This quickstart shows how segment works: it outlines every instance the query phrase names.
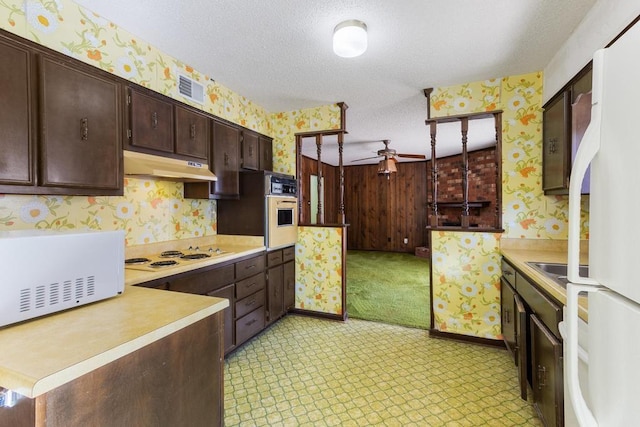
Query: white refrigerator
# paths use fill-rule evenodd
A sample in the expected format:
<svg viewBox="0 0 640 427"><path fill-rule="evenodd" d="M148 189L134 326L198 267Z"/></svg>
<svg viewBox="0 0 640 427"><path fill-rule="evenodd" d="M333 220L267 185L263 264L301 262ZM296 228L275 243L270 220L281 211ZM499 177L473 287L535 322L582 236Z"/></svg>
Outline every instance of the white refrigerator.
<svg viewBox="0 0 640 427"><path fill-rule="evenodd" d="M636 24L610 47L596 52L593 61L593 81L591 121L583 137L572 167L570 183L567 305L565 311L565 336L564 380L568 391L565 395L565 408L569 405L581 426L627 426L640 425L640 24ZM591 177L589 207L589 278L579 277L580 203L582 179L589 164ZM579 357L577 300L580 291L588 294L588 323L587 328L588 350L588 373L582 385L589 397L586 402L581 391L578 372Z"/></svg>

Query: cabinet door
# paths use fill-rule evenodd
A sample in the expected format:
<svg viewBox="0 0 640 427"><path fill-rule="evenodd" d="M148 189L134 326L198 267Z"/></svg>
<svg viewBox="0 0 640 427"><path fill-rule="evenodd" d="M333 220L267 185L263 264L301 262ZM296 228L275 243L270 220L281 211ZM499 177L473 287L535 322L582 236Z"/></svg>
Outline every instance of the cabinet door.
<svg viewBox="0 0 640 427"><path fill-rule="evenodd" d="M31 68L32 56L28 49L16 43L0 39L0 77L0 128L3 136L0 141L0 184L35 185L35 178L33 164L34 130L34 118L31 114L34 110L33 102L33 90Z"/></svg>
<svg viewBox="0 0 640 427"><path fill-rule="evenodd" d="M244 169L257 170L259 169L260 154L259 147L259 135L255 133L248 131L243 131L242 144L242 166Z"/></svg>
<svg viewBox="0 0 640 427"><path fill-rule="evenodd" d="M516 322L515 309L515 293L511 286L507 283L505 279L501 278L501 298L502 320L502 336L508 351L509 351L517 364L517 354L516 331L515 320Z"/></svg>
<svg viewBox="0 0 640 427"><path fill-rule="evenodd" d="M207 295L220 298L225 298L229 300L229 307L225 308L223 317L224 327L224 353L227 354L235 345L235 317L234 310L235 306L234 295L235 291L233 283L217 290L207 293Z"/></svg>
<svg viewBox="0 0 640 427"><path fill-rule="evenodd" d="M527 400L528 383L528 360L527 337L527 312L524 304L518 293L514 294L515 314L516 348L516 364L518 367L518 375L521 397L523 400Z"/></svg>
<svg viewBox="0 0 640 427"><path fill-rule="evenodd" d="M533 380L532 384L534 405L538 414L544 425L548 427L557 426L562 426L564 421L562 350L562 345L536 315L531 315L531 332Z"/></svg>
<svg viewBox="0 0 640 427"><path fill-rule="evenodd" d="M284 287L283 266L279 265L268 269L268 278L267 282L268 292L268 323L271 323L281 317L284 312L284 304L283 293Z"/></svg>
<svg viewBox="0 0 640 427"><path fill-rule="evenodd" d="M213 196L219 198L237 198L239 195L239 155L240 129L236 127L222 122L214 121L213 130L213 147L212 170L219 180L212 184L214 188Z"/></svg>
<svg viewBox="0 0 640 427"><path fill-rule="evenodd" d="M549 194L567 194L570 163L570 157L568 154L568 145L570 138L570 93L566 90L545 107L543 115L543 190Z"/></svg>
<svg viewBox="0 0 640 427"><path fill-rule="evenodd" d="M287 311L291 309L295 308L295 263L292 261L287 262L283 265L284 287L284 310Z"/></svg>
<svg viewBox="0 0 640 427"><path fill-rule="evenodd" d="M260 136L259 141L260 160L259 165L259 170L272 171L273 169L273 162L272 143L272 139L264 136Z"/></svg>
<svg viewBox="0 0 640 427"><path fill-rule="evenodd" d="M190 109L177 105L175 107L175 153L183 155L193 157L208 161L208 154L210 142L210 119L206 116Z"/></svg>
<svg viewBox="0 0 640 427"><path fill-rule="evenodd" d="M131 134L130 145L137 147L151 149L169 153L174 153L173 131L174 126L173 119L173 105L168 101L163 100L158 97L148 94L136 89L129 88L130 116L130 126Z"/></svg>
<svg viewBox="0 0 640 427"><path fill-rule="evenodd" d="M46 186L87 189L117 190L122 188L121 142L120 88L117 82L94 71L90 73L43 55L40 62L41 76L41 185Z"/></svg>

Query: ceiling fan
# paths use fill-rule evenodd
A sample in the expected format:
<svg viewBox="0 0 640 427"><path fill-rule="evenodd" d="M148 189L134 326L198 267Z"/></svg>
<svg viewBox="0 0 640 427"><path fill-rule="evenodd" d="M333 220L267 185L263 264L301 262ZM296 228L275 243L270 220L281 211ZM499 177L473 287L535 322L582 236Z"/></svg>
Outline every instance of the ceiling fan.
<svg viewBox="0 0 640 427"><path fill-rule="evenodd" d="M408 158L424 160L426 159L426 155L416 154L397 153L396 150L389 148L390 140L381 140L384 145L384 149L378 150L376 156L358 159L351 161L354 162L372 159L380 157L384 158L378 163L378 174L387 175L398 171L395 165L397 162L397 158Z"/></svg>

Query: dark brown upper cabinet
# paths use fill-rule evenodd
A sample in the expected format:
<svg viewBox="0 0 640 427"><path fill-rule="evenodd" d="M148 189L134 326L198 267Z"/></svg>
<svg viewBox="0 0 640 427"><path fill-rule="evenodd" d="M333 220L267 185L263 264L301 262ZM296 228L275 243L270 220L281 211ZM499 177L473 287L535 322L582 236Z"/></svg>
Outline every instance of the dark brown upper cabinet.
<svg viewBox="0 0 640 427"><path fill-rule="evenodd" d="M151 153L155 151L174 154L174 137L173 104L169 99L148 90L129 87L127 102L129 109L129 127L130 131L128 145L135 148L142 148Z"/></svg>
<svg viewBox="0 0 640 427"><path fill-rule="evenodd" d="M31 194L114 195L122 195L122 157L121 86L117 79L107 73L3 31L0 34L0 53L2 57L0 88L0 123L4 135L0 143L0 191L6 193Z"/></svg>
<svg viewBox="0 0 640 427"><path fill-rule="evenodd" d="M238 199L240 195L239 184L241 128L233 124L217 120L213 120L212 131L212 139L209 164L211 171L217 176L217 181L213 182L207 182L185 183L184 188L184 198L218 199Z"/></svg>
<svg viewBox="0 0 640 427"><path fill-rule="evenodd" d="M32 67L33 56L31 51L28 47L0 37L0 65L0 127L3 136L0 140L0 191L9 192L4 185L22 185L31 186L35 185L35 175L33 161L33 156L35 141L35 106Z"/></svg>
<svg viewBox="0 0 640 427"><path fill-rule="evenodd" d="M209 117L194 110L183 106L175 105L175 153L201 159L207 161L209 152L211 121Z"/></svg>
<svg viewBox="0 0 640 427"><path fill-rule="evenodd" d="M122 185L122 173L119 167L121 155L120 87L118 83L93 71L89 73L49 57L43 55L40 62L41 74L41 169L42 185L46 186L111 190L117 191Z"/></svg>
<svg viewBox="0 0 640 427"><path fill-rule="evenodd" d="M243 130L241 147L242 157L242 168L250 170L261 170L272 171L272 139L263 135L247 130Z"/></svg>
<svg viewBox="0 0 640 427"><path fill-rule="evenodd" d="M266 171L272 171L273 169L272 138L260 135L259 141L260 159L260 165L259 169Z"/></svg>
<svg viewBox="0 0 640 427"><path fill-rule="evenodd" d="M592 84L592 69L590 63L578 73L565 87L545 104L543 108L543 189L545 194L551 195L568 194L572 161L583 134L590 121L590 105L584 106L584 99L580 105L580 111L573 112L574 104L580 101L582 95L590 95ZM588 186L583 186L582 193L589 193Z"/></svg>
<svg viewBox="0 0 640 427"><path fill-rule="evenodd" d="M241 145L242 149L242 169L259 170L260 168L260 161L261 157L259 149L259 142L260 138L258 134L250 131L242 131L242 141Z"/></svg>

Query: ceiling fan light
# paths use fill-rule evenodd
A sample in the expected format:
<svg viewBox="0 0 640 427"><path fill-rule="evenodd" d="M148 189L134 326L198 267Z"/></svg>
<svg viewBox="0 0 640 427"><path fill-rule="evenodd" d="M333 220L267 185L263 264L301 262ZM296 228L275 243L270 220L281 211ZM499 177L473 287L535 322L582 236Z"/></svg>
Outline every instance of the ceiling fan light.
<svg viewBox="0 0 640 427"><path fill-rule="evenodd" d="M378 169L377 173L380 174L386 175L397 172L397 169L395 163L392 159L384 159L380 161L378 165Z"/></svg>
<svg viewBox="0 0 640 427"><path fill-rule="evenodd" d="M335 27L333 37L333 49L335 54L341 57L348 58L356 57L361 55L367 50L367 28L364 22L357 20L349 20L342 22Z"/></svg>

